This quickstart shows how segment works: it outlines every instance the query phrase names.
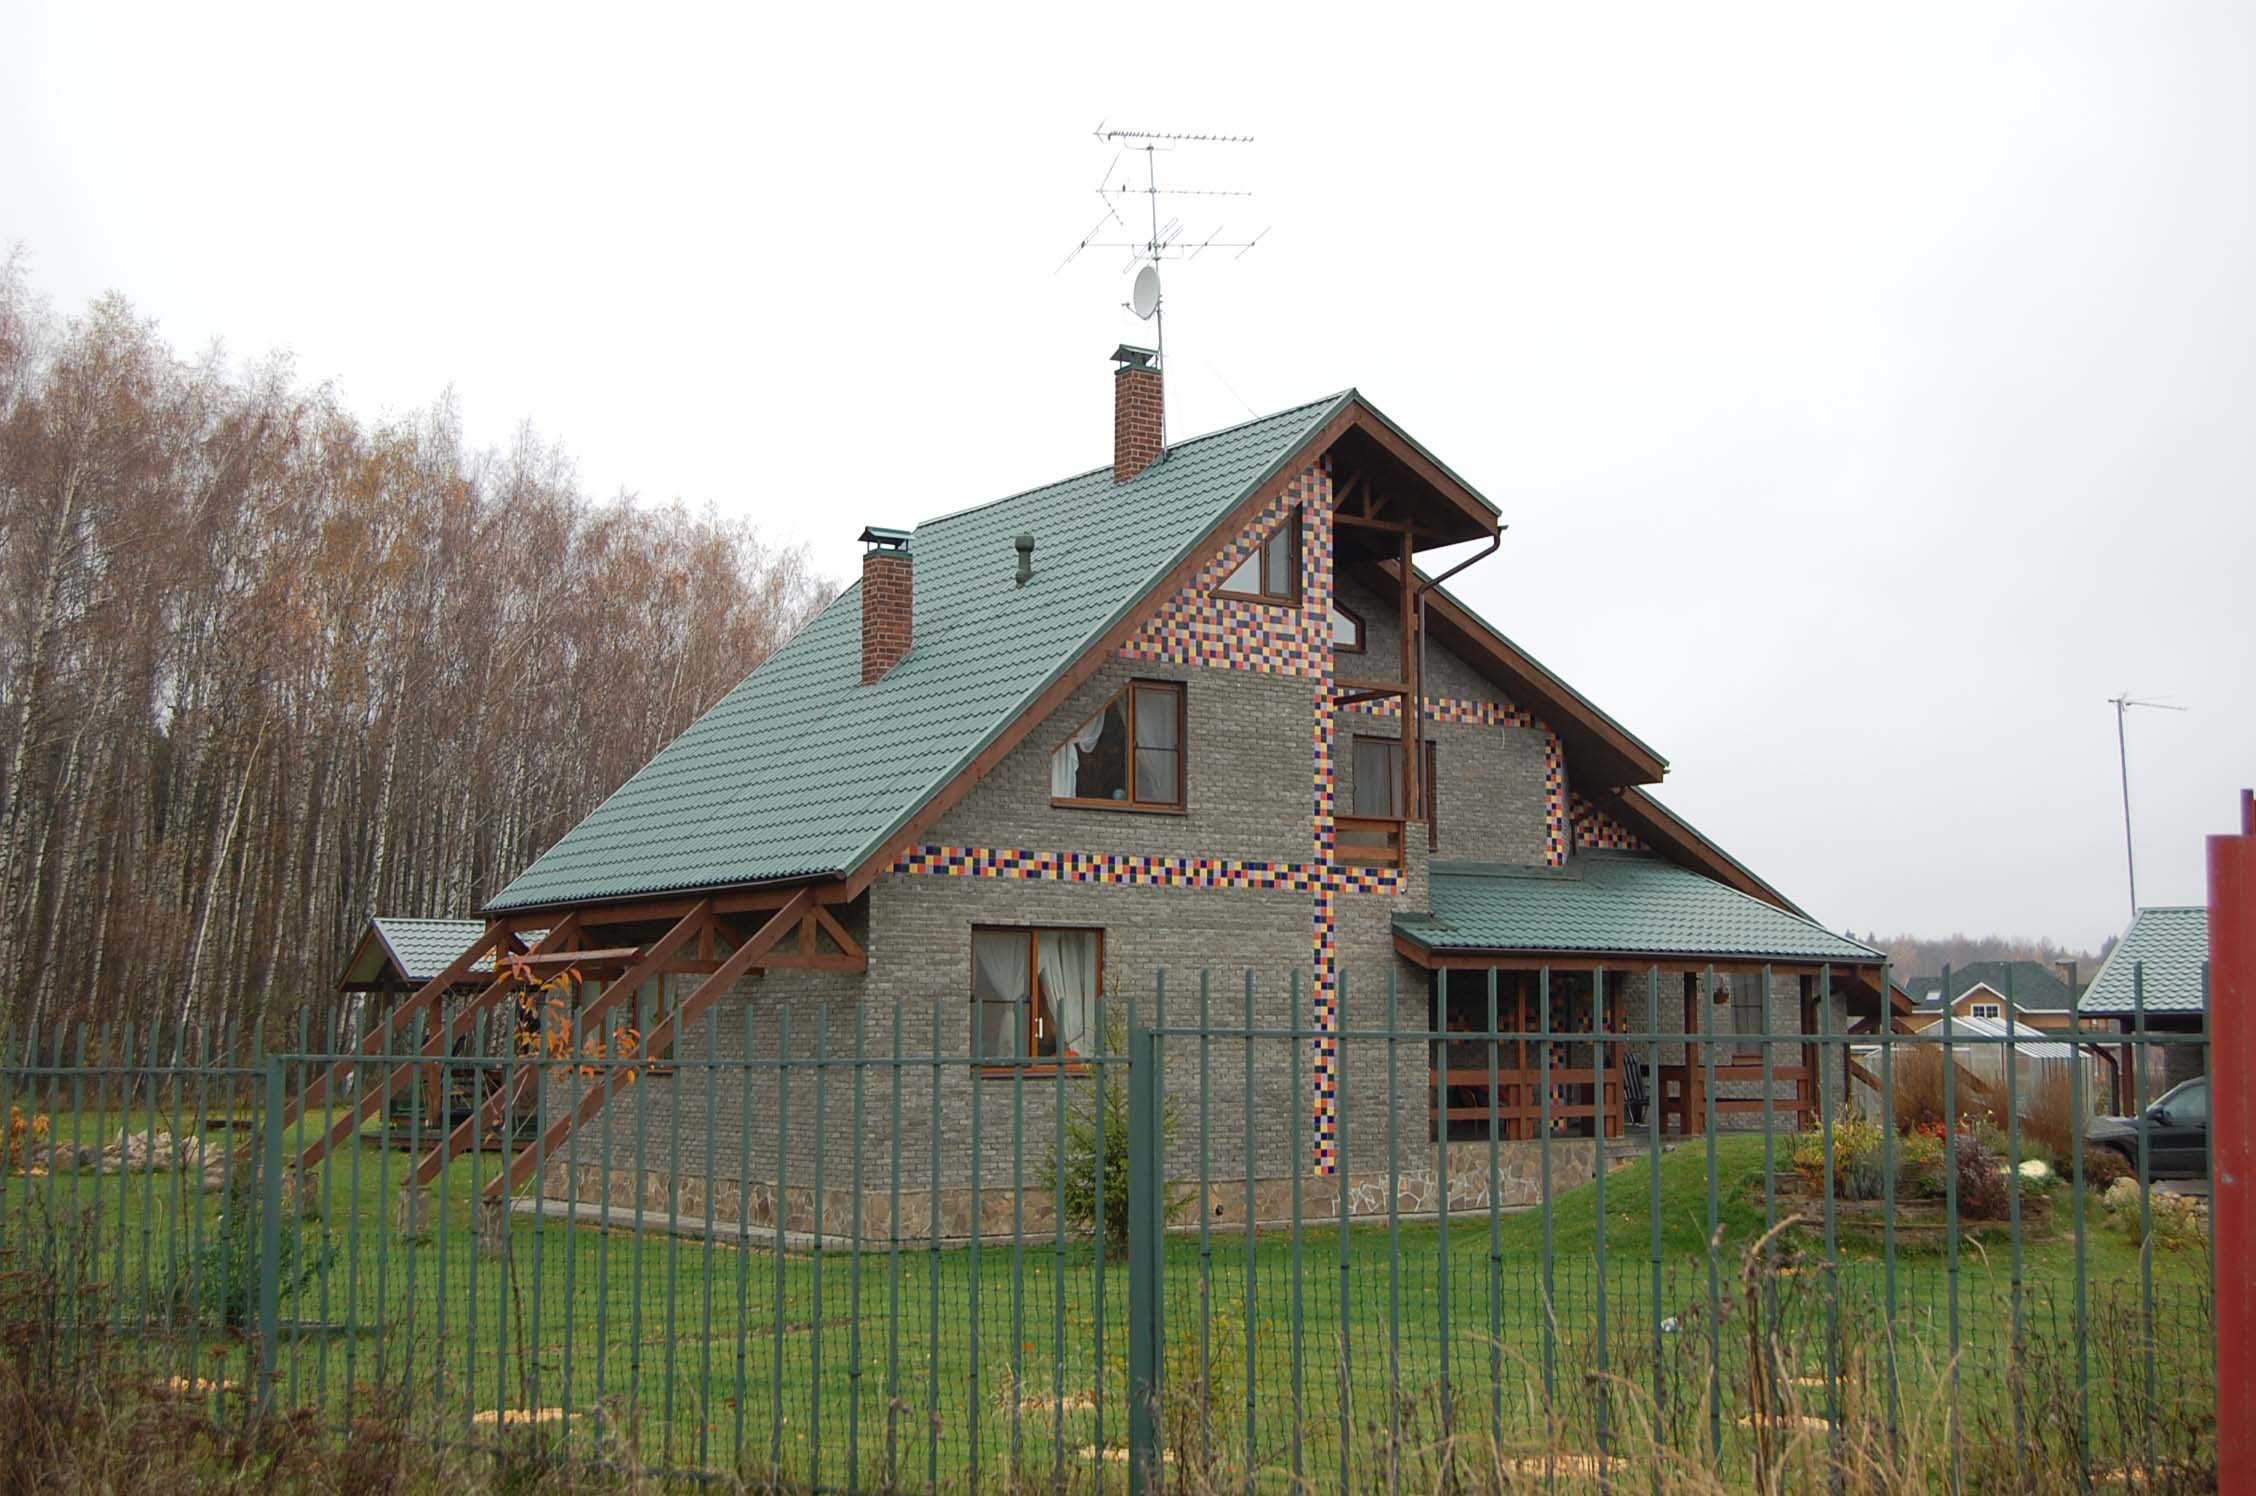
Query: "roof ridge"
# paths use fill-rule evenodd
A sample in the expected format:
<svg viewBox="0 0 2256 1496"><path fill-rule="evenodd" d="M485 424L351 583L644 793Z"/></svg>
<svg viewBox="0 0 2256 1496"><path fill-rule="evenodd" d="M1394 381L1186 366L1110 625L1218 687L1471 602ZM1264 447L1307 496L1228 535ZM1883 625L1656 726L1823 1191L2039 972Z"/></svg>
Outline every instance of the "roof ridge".
<svg viewBox="0 0 2256 1496"><path fill-rule="evenodd" d="M1090 478L1109 470L1113 465L1108 462L1048 482L1036 484L995 498L947 511L915 524L914 529L920 530L969 516L982 511ZM1165 447L1151 466L1156 467L1173 453L1269 421L1281 419L1309 409L1331 404L1346 396L1356 396L1355 388L1350 388L1319 399L1281 408L1275 411L1191 436Z"/></svg>

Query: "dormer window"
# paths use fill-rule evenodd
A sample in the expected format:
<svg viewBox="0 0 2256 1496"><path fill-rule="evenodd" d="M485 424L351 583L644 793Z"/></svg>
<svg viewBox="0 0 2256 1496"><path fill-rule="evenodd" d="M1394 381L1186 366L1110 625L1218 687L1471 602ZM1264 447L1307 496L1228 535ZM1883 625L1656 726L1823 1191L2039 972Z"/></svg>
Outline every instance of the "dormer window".
<svg viewBox="0 0 2256 1496"><path fill-rule="evenodd" d="M1052 752L1051 783L1053 803L1124 810L1179 811L1184 807L1183 746L1183 685L1178 682L1137 680L1129 683Z"/></svg>
<svg viewBox="0 0 2256 1496"><path fill-rule="evenodd" d="M1300 530L1297 511L1290 515L1224 581L1220 590L1223 594L1262 602L1291 604L1298 601L1300 593Z"/></svg>

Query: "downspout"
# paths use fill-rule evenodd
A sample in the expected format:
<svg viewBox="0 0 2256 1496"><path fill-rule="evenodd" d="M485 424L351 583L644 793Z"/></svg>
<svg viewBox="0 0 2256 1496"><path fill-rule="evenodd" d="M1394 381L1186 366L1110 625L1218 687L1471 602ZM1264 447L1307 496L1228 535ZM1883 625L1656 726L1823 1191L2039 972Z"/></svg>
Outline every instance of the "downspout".
<svg viewBox="0 0 2256 1496"><path fill-rule="evenodd" d="M1418 582L1413 597L1417 630L1417 702L1405 701L1405 709L1413 714L1412 753L1416 755L1415 775L1438 812L1438 800L1426 778L1423 754L1423 697L1427 671L1426 643L1427 637L1426 595L1432 589L1500 549L1504 525L1499 525L1488 546L1432 578ZM1435 819L1431 815L1427 819L1430 840L1436 836ZM1405 576L1406 585L1412 580Z"/></svg>

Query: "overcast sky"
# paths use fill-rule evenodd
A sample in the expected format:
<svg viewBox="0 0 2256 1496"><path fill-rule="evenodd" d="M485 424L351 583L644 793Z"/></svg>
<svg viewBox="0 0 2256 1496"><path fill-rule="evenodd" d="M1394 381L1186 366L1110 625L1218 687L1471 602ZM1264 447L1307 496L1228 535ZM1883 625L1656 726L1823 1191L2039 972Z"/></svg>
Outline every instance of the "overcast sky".
<svg viewBox="0 0 2256 1496"><path fill-rule="evenodd" d="M667 18L654 7L8 6L0 12L0 244L21 244L35 285L64 309L121 290L186 352L218 337L243 358L282 348L371 417L455 391L474 439L500 444L523 419L568 445L588 486L745 512L847 581L863 523L905 523L1109 461L1111 346L1137 335L1118 254L1058 264L1097 215L1098 125L1254 134L1257 143L1164 157L1174 181L1258 191L1185 223L1271 230L1256 251L1168 269L1170 434L1187 435L1354 385L1501 506L1505 549L1461 580L1488 617L1670 758L1664 799L1835 927L2019 933L2094 945L2127 914L2112 695L2125 688L2191 708L2133 717L2130 760L2144 902L2201 902L2203 845L2256 769L2256 6L2218 4L1689 7L1264 8L1234 17L1217 7L762 7Z"/></svg>

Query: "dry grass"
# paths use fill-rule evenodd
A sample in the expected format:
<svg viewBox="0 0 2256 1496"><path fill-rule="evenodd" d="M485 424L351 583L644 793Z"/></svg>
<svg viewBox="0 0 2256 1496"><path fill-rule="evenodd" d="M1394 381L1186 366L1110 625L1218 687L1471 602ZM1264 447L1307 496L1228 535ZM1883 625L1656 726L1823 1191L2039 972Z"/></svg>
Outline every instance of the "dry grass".
<svg viewBox="0 0 2256 1496"><path fill-rule="evenodd" d="M2081 1121L2074 1105L2074 1078L2066 1068L2054 1065L2046 1067L2033 1095L2022 1108L2021 1128L2024 1137L2044 1148L2057 1165L2064 1167L2072 1155L2075 1140L2081 1130Z"/></svg>
<svg viewBox="0 0 2256 1496"><path fill-rule="evenodd" d="M1909 1132L1922 1125L1946 1122L1953 1101L1961 1125L1984 1121L2002 1125L1962 1065L1951 1096L1946 1097L1944 1054L1939 1044L1903 1044L1892 1051L1894 1111L1898 1132Z"/></svg>

